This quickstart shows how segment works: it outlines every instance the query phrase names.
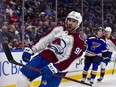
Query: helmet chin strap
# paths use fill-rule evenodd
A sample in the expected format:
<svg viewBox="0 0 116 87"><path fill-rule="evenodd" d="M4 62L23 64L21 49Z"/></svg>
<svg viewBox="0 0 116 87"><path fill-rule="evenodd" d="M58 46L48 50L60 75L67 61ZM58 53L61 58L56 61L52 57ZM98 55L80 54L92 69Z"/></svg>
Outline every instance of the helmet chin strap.
<svg viewBox="0 0 116 87"><path fill-rule="evenodd" d="M77 25L76 28L77 30L79 27L79 25Z"/></svg>

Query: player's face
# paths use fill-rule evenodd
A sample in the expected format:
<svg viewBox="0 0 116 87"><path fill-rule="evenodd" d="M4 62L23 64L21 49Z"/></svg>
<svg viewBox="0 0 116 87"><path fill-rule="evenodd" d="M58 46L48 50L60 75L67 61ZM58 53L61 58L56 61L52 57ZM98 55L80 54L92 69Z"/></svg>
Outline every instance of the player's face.
<svg viewBox="0 0 116 87"><path fill-rule="evenodd" d="M105 36L110 37L111 33L110 31L105 31Z"/></svg>
<svg viewBox="0 0 116 87"><path fill-rule="evenodd" d="M76 32L77 20L69 18L67 21L67 29L69 32L70 33L75 33Z"/></svg>
<svg viewBox="0 0 116 87"><path fill-rule="evenodd" d="M102 30L99 30L97 34L98 37L102 37L102 32L103 34Z"/></svg>

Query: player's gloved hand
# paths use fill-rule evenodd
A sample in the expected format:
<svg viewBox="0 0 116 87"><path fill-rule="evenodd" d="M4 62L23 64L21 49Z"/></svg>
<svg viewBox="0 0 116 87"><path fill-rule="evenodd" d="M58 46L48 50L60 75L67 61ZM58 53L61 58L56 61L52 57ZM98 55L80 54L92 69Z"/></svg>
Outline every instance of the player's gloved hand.
<svg viewBox="0 0 116 87"><path fill-rule="evenodd" d="M103 57L104 60L109 61L110 61L110 58L108 57Z"/></svg>
<svg viewBox="0 0 116 87"><path fill-rule="evenodd" d="M107 51L108 52L105 52L102 54L103 58L103 60L108 61L109 63L111 56L112 53Z"/></svg>
<svg viewBox="0 0 116 87"><path fill-rule="evenodd" d="M34 53L33 52L29 47L25 47L24 50L23 55L22 53L22 58L24 62L29 62L31 57Z"/></svg>
<svg viewBox="0 0 116 87"><path fill-rule="evenodd" d="M42 70L42 77L47 80L48 79L54 75L52 74L58 73L59 70L58 69L55 65L52 64L54 63L52 63L48 64L48 65L43 67Z"/></svg>

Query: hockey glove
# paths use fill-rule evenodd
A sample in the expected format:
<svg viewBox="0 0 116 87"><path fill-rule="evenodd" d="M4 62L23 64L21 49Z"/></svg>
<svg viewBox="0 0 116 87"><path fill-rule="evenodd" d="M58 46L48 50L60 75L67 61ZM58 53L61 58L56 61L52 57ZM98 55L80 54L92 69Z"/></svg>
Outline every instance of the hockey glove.
<svg viewBox="0 0 116 87"><path fill-rule="evenodd" d="M101 55L103 56L103 60L107 61L108 63L110 61L112 53L107 51L108 52L105 52Z"/></svg>
<svg viewBox="0 0 116 87"><path fill-rule="evenodd" d="M31 57L34 53L33 52L29 47L25 47L24 51L22 55L22 58L24 62L29 62L31 58Z"/></svg>
<svg viewBox="0 0 116 87"><path fill-rule="evenodd" d="M105 60L109 62L110 60L110 58L108 57L103 57L103 60Z"/></svg>
<svg viewBox="0 0 116 87"><path fill-rule="evenodd" d="M52 63L48 64L48 65L43 67L42 70L42 77L47 80L48 79L54 75L52 74L58 73L58 68L57 67L52 64L54 63Z"/></svg>

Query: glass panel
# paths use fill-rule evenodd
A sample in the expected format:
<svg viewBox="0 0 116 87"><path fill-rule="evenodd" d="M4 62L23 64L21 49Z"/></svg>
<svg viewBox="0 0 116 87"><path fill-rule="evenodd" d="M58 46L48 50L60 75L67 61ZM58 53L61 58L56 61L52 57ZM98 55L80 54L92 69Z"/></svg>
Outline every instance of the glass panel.
<svg viewBox="0 0 116 87"><path fill-rule="evenodd" d="M3 27L5 23L5 27L8 23L7 29L8 27L8 33L12 31L11 25L14 25L15 27L15 35L13 35L7 36L9 40L9 45L10 43L12 47L12 42L14 39L18 39L20 47L21 48L27 46L28 46L48 32L50 30L57 24L63 24L65 23L65 19L68 13L73 10L81 13L83 17L83 21L81 24L81 28L80 30L86 33L87 36L92 34L94 26L95 27L103 27L103 29L108 26L110 26L113 30L112 34L116 37L116 24L115 19L116 13L115 6L116 0L13 0L12 2L9 0L0 0L0 33L2 33L2 27ZM2 34L0 36L0 43L2 40ZM21 1L24 1L24 9L23 6L23 2ZM23 16L24 18L24 22L23 21ZM24 25L24 26L21 25L24 23Z"/></svg>

